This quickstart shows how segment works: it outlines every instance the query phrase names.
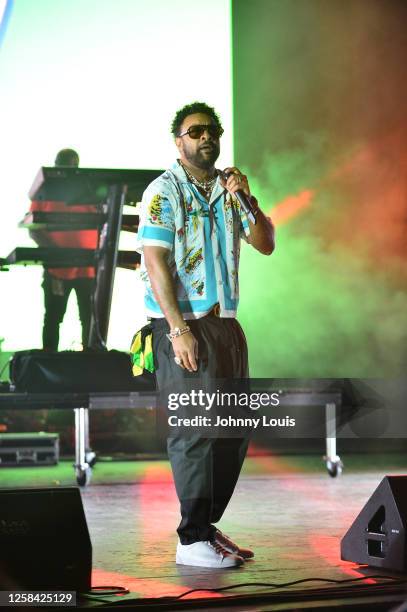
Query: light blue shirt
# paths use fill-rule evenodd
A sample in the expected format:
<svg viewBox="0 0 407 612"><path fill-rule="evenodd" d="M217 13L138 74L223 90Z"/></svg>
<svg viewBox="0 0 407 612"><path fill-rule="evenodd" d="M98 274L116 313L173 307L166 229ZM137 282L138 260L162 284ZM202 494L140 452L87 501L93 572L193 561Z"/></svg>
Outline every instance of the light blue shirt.
<svg viewBox="0 0 407 612"><path fill-rule="evenodd" d="M250 235L249 223L237 200L222 187L218 178L215 183L209 203L188 179L182 166L177 162L149 185L143 195L140 213L140 222L136 249L142 254L140 274L145 284L145 304L148 317L159 318L164 316L154 296L144 262L143 246L159 246L170 250L168 262L174 279L178 304L185 319L201 318L211 311L215 304L220 303L220 317L235 317L239 298L238 272L240 251L240 238Z"/></svg>

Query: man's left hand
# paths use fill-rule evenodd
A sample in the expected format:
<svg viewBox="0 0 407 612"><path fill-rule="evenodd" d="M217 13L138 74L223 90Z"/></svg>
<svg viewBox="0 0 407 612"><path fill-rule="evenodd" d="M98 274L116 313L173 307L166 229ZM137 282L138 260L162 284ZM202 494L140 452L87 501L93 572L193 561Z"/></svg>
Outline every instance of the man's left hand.
<svg viewBox="0 0 407 612"><path fill-rule="evenodd" d="M241 173L239 169L235 167L228 167L224 169L224 173L230 174L226 182L221 179L222 186L228 190L232 194L239 190L241 190L245 193L250 197L251 195L249 186L247 176Z"/></svg>

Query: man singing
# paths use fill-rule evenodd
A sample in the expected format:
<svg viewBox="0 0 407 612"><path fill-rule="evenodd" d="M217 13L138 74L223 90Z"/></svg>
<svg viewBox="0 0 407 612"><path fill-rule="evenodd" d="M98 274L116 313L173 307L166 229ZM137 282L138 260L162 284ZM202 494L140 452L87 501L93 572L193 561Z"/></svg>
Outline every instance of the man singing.
<svg viewBox="0 0 407 612"><path fill-rule="evenodd" d="M248 378L247 346L244 334L235 317L238 304L238 275L240 239L244 239L262 254L269 255L274 249L274 227L260 209L256 200L251 194L247 178L235 167L226 168L221 179L214 165L220 153L220 141L223 131L220 120L214 109L205 103L195 102L184 107L176 113L171 129L180 157L173 166L149 185L143 196L141 211L138 248L142 254L142 276L146 286L145 304L153 329L153 352L159 389L175 388L188 377L204 383L214 379ZM173 436L168 439L168 451L181 511L176 558L178 564L208 567L237 567L254 552L239 546L214 526L222 517L235 487L248 446L248 439L206 438L197 433L189 437ZM256 217L256 224L249 222L234 194L241 189L249 198Z"/></svg>

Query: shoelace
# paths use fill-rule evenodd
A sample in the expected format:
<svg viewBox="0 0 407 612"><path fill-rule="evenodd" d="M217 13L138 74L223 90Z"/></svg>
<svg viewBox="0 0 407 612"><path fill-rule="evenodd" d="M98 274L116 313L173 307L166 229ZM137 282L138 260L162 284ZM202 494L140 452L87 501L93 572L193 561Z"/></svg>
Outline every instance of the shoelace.
<svg viewBox="0 0 407 612"><path fill-rule="evenodd" d="M221 544L215 541L211 542L208 542L210 546L214 549L217 554L221 554L222 556L222 558L224 558L230 554Z"/></svg>
<svg viewBox="0 0 407 612"><path fill-rule="evenodd" d="M222 539L227 543L225 544L231 547L232 548L236 548L234 549L238 550L238 546L233 542L229 536L219 530L217 530L217 532Z"/></svg>

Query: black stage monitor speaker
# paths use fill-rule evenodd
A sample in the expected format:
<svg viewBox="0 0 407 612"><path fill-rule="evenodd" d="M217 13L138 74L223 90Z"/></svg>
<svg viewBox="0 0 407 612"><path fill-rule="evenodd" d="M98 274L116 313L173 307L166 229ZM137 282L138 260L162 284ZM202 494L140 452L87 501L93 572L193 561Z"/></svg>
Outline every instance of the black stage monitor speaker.
<svg viewBox="0 0 407 612"><path fill-rule="evenodd" d="M0 489L0 589L17 590L24 589L37 590L41 589L86 592L91 588L92 548L79 490L75 487L57 487L40 489Z"/></svg>
<svg viewBox="0 0 407 612"><path fill-rule="evenodd" d="M381 482L355 520L341 541L341 559L401 572L407 572L407 476L386 476Z"/></svg>

